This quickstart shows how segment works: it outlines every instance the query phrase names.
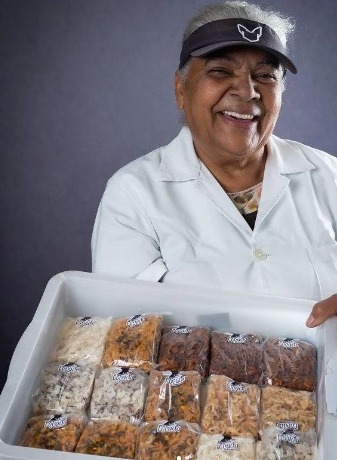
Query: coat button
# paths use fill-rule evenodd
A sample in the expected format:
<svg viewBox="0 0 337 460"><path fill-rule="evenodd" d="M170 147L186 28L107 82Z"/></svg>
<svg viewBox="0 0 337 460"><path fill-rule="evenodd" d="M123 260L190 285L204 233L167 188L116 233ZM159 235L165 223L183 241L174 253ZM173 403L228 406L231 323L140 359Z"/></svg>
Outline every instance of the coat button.
<svg viewBox="0 0 337 460"><path fill-rule="evenodd" d="M255 249L253 252L253 256L256 261L263 261L267 259L268 255L264 250L260 249Z"/></svg>

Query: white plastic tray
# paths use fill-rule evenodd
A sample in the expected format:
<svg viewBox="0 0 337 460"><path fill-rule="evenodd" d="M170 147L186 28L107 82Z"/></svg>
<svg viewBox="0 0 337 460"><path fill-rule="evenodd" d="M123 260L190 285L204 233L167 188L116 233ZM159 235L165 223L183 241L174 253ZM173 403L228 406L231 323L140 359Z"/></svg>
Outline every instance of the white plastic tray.
<svg viewBox="0 0 337 460"><path fill-rule="evenodd" d="M125 280L79 272L64 272L53 277L48 284L32 321L20 340L14 353L9 370L7 382L0 397L0 459L25 460L75 460L80 458L84 460L100 460L106 457L27 448L18 446L30 411L31 394L36 385L38 375L47 358L55 340L58 328L64 316L131 316L141 312L161 312L168 324L206 325L222 330L240 333L256 332L265 336L270 335L305 339L315 344L318 351L318 429L319 439L317 460L337 460L337 418L330 414L337 411L337 318L330 319L323 326L313 329L306 328L305 321L312 307L312 301L233 293L218 289L199 288L180 285L171 285L133 280Z"/></svg>

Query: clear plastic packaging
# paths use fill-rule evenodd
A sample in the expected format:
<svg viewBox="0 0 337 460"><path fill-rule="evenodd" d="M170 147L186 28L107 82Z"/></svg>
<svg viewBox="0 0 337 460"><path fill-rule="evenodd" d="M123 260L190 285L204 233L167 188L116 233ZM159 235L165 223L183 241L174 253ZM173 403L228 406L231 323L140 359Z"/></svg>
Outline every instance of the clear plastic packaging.
<svg viewBox="0 0 337 460"><path fill-rule="evenodd" d="M98 419L94 420L90 420L84 429L76 447L75 452L79 453L122 458L129 459L133 459L135 455L137 432L137 426L133 424L122 422L115 422L105 419Z"/></svg>
<svg viewBox="0 0 337 460"><path fill-rule="evenodd" d="M252 437L225 436L220 434L208 434L202 433L200 437L197 452L196 460L255 460L255 439Z"/></svg>
<svg viewBox="0 0 337 460"><path fill-rule="evenodd" d="M38 415L50 413L67 413L85 410L88 406L92 390L95 374L95 368L91 366L85 361L79 361L76 363L50 363L45 366L41 373L39 385L35 391L32 398L33 402L33 414Z"/></svg>
<svg viewBox="0 0 337 460"><path fill-rule="evenodd" d="M32 417L28 420L21 445L25 447L30 447L69 452L73 452L82 431L86 422L86 417L82 414L70 414L68 415L45 415Z"/></svg>
<svg viewBox="0 0 337 460"><path fill-rule="evenodd" d="M256 385L233 381L226 376L220 375L210 375L206 385L206 397L201 422L201 427L202 431L208 434L218 434L220 433L232 436L248 436L257 437L259 425L260 388Z"/></svg>
<svg viewBox="0 0 337 460"><path fill-rule="evenodd" d="M281 429L274 426L263 431L261 441L257 443L257 447L256 451L257 455L256 460L315 460L317 449L317 438L315 430L310 430L306 432L300 432L289 429Z"/></svg>
<svg viewBox="0 0 337 460"><path fill-rule="evenodd" d="M210 337L210 330L206 327L172 326L163 328L158 357L158 364L157 368L160 370L183 371L198 371L202 377L208 376Z"/></svg>
<svg viewBox="0 0 337 460"><path fill-rule="evenodd" d="M275 385L297 390L314 391L316 384L316 351L314 345L305 341L296 339L280 338L270 338L266 339L263 345L263 351L265 374L264 378L266 383L270 385Z"/></svg>
<svg viewBox="0 0 337 460"><path fill-rule="evenodd" d="M184 420L188 422L196 423L200 423L200 400L201 378L200 374L195 371L178 372L176 371L161 371L153 370L150 374L149 389L145 409L145 420L150 421L161 420L165 419L170 420Z"/></svg>
<svg viewBox="0 0 337 460"><path fill-rule="evenodd" d="M261 378L262 360L262 347L263 339L259 336L251 334L234 334L227 332L212 331L211 336L211 356L209 374L216 374L225 375L236 381L254 384L258 384Z"/></svg>
<svg viewBox="0 0 337 460"><path fill-rule="evenodd" d="M95 366L101 362L106 335L111 323L111 317L65 317L60 329L56 343L49 359L50 362L58 362L62 363L73 362L84 359Z"/></svg>
<svg viewBox="0 0 337 460"><path fill-rule="evenodd" d="M276 386L268 386L262 389L261 402L261 429L263 430L278 423L285 422L292 422L297 424L300 431L307 431L315 428L316 422L316 396L314 392L293 390Z"/></svg>
<svg viewBox="0 0 337 460"><path fill-rule="evenodd" d="M108 367L112 366L137 367L149 372L154 366L157 356L162 326L162 316L155 314L142 314L127 318L115 319L112 324L107 336L103 358L103 366Z"/></svg>
<svg viewBox="0 0 337 460"><path fill-rule="evenodd" d="M108 418L114 421L122 421L134 423L139 423L143 415L144 405L148 387L148 376L143 370L135 368L128 368L113 367L103 369L97 374L91 399L90 408L90 416L93 418Z"/></svg>
<svg viewBox="0 0 337 460"><path fill-rule="evenodd" d="M195 459L198 441L200 434L200 427L196 424L190 424L184 421L178 421L170 423L166 421L160 422L150 422L142 424L139 428L136 459L139 460L174 460L178 459L183 460L190 460Z"/></svg>

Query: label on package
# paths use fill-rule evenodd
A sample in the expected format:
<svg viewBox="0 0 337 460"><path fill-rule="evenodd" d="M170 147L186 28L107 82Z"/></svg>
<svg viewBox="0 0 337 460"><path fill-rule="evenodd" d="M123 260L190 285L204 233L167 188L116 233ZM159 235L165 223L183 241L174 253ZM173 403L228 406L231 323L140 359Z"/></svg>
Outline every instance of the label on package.
<svg viewBox="0 0 337 460"><path fill-rule="evenodd" d="M49 429L52 429L61 428L67 425L67 417L63 417L60 415L56 415L53 417L45 421L44 426Z"/></svg>
<svg viewBox="0 0 337 460"><path fill-rule="evenodd" d="M298 347L298 342L294 339L286 338L284 339L280 339L278 343L278 345L284 348L293 348Z"/></svg>
<svg viewBox="0 0 337 460"><path fill-rule="evenodd" d="M287 442L291 444L299 444L300 442L300 437L296 434L292 431L294 430L288 429L290 430L286 430L282 433L277 436L277 439L281 442Z"/></svg>
<svg viewBox="0 0 337 460"><path fill-rule="evenodd" d="M186 381L186 376L182 375L179 371L165 371L164 374L166 377L165 376L165 381L171 386L178 386L182 384Z"/></svg>
<svg viewBox="0 0 337 460"><path fill-rule="evenodd" d="M130 318L126 321L126 325L131 328L136 327L142 324L145 320L145 318L143 314L139 314Z"/></svg>
<svg viewBox="0 0 337 460"><path fill-rule="evenodd" d="M237 442L229 436L224 436L217 444L217 449L224 450L238 450L239 446Z"/></svg>
<svg viewBox="0 0 337 460"><path fill-rule="evenodd" d="M75 324L79 326L80 327L86 327L94 324L95 323L95 319L91 317L84 317L77 319Z"/></svg>
<svg viewBox="0 0 337 460"><path fill-rule="evenodd" d="M173 326L171 330L173 332L177 334L190 334L192 332L192 328L187 326Z"/></svg>
<svg viewBox="0 0 337 460"><path fill-rule="evenodd" d="M157 427L157 432L160 433L180 432L182 427L174 422L166 422L164 423L160 423Z"/></svg>
<svg viewBox="0 0 337 460"><path fill-rule="evenodd" d="M58 368L59 371L67 373L70 373L78 371L81 369L79 365L75 363L64 363L66 364L61 364Z"/></svg>
<svg viewBox="0 0 337 460"><path fill-rule="evenodd" d="M232 335L228 337L227 340L228 343L238 344L242 344L247 342L247 336L243 334L230 334Z"/></svg>
<svg viewBox="0 0 337 460"><path fill-rule="evenodd" d="M247 388L246 387L242 382L230 381L227 384L227 389L229 392L238 393L243 393L247 392Z"/></svg>
<svg viewBox="0 0 337 460"><path fill-rule="evenodd" d="M281 422L277 422L276 424L277 428L284 430L298 430L298 423L291 421L283 421Z"/></svg>
<svg viewBox="0 0 337 460"><path fill-rule="evenodd" d="M134 380L135 376L135 375L132 374L129 368L120 368L120 371L117 373L112 375L112 380L122 382L128 382Z"/></svg>

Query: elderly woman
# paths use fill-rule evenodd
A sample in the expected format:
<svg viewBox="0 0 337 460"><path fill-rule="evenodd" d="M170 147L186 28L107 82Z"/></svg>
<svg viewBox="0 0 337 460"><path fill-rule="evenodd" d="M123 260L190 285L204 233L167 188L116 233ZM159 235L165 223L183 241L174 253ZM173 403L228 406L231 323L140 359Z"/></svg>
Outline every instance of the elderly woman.
<svg viewBox="0 0 337 460"><path fill-rule="evenodd" d="M93 271L131 278L194 285L220 286L229 290L288 297L312 299L317 301L306 325L313 328L337 312L337 246L336 240L337 220L337 160L328 154L293 141L287 141L272 135L281 107L286 72L297 73L296 68L286 52L287 37L293 29L293 23L281 15L241 1L233 1L206 8L189 23L184 35L179 68L176 73L175 86L177 105L184 115L185 124L178 136L168 145L139 158L121 169L109 181L98 211L92 241Z"/></svg>

